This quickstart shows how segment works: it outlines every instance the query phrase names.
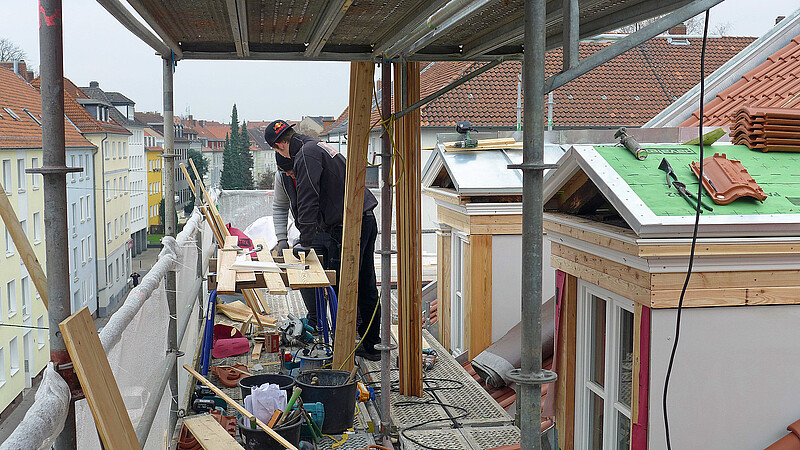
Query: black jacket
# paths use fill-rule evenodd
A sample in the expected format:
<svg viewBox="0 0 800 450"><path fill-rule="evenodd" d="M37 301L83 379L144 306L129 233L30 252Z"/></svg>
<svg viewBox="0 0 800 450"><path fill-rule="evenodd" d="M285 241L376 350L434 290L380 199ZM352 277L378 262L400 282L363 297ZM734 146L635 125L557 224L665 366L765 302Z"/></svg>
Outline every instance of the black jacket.
<svg viewBox="0 0 800 450"><path fill-rule="evenodd" d="M305 246L310 246L318 230L329 232L334 228L343 224L346 159L331 145L316 140L306 135L294 134L290 142L289 152L294 164L294 172L297 183L297 211L296 222L301 234L300 243ZM377 200L369 190L365 190L363 212L372 211L377 205Z"/></svg>

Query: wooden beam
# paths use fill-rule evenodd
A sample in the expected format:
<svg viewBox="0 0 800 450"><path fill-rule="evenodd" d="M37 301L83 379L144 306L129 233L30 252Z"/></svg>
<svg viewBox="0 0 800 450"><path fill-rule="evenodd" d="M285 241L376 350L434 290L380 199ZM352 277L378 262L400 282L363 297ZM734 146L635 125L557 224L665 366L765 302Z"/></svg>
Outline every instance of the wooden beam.
<svg viewBox="0 0 800 450"><path fill-rule="evenodd" d="M577 278L572 275L566 274L560 314L559 330L556 343L558 354L556 372L558 376L556 383L556 414L555 421L559 436L559 443L562 450L572 450L574 446L575 398L575 387L576 365L575 356L576 348L577 298Z"/></svg>
<svg viewBox="0 0 800 450"><path fill-rule="evenodd" d="M204 450L243 450L243 447L222 427L220 423L209 414L199 415L186 418L183 423L198 442Z"/></svg>
<svg viewBox="0 0 800 450"><path fill-rule="evenodd" d="M286 271L288 278L289 286L294 289L305 288L326 287L330 285L329 280L320 262L315 250L311 249L309 254L306 257L306 264L310 267L307 269L295 269L287 268ZM295 258L291 249L283 249L284 262L288 264L300 264L300 260ZM356 261L355 273L357 283L357 275L358 261Z"/></svg>
<svg viewBox="0 0 800 450"><path fill-rule="evenodd" d="M370 130L372 95L374 84L374 62L351 62L348 137L349 142L345 186L342 249L336 331L334 345L334 367L350 371L355 363L349 356L352 352L355 340L360 259L360 241L365 185L368 137ZM371 258L373 254L365 256Z"/></svg>
<svg viewBox="0 0 800 450"><path fill-rule="evenodd" d="M141 449L117 384L88 309L84 307L63 321L59 325L66 346L82 388L94 417L96 426L104 448L113 449Z"/></svg>
<svg viewBox="0 0 800 450"><path fill-rule="evenodd" d="M214 203L206 189L193 161L190 157L188 161L192 169L202 193L204 199L209 208L209 212L220 234L223 238L231 235L230 234L226 227L222 218Z"/></svg>
<svg viewBox="0 0 800 450"><path fill-rule="evenodd" d="M557 242L551 242L551 255L561 257L575 263L592 268L605 274L628 282L646 289L651 289L651 274L629 266L612 261L602 257L567 246Z"/></svg>
<svg viewBox="0 0 800 450"><path fill-rule="evenodd" d="M651 291L648 289L618 278L591 267L580 264L574 262L558 256L551 255L551 266L556 269L560 270L620 295L633 301L646 306L651 306Z"/></svg>
<svg viewBox="0 0 800 450"><path fill-rule="evenodd" d="M448 230L437 231L437 291L438 305L439 341L448 351L452 351L450 337L451 317L451 277L452 233Z"/></svg>
<svg viewBox="0 0 800 450"><path fill-rule="evenodd" d="M185 177L192 192L195 197L197 197L197 193L195 188L194 183L191 182L191 178L188 172L184 163L180 163L179 166Z"/></svg>
<svg viewBox="0 0 800 450"><path fill-rule="evenodd" d="M399 367L400 371L399 388L400 395L413 396L422 396L421 338L421 208L421 170L420 111L417 109L401 118L395 128L395 137L401 157L397 159L395 167L395 178L397 182L396 195L398 283L399 353ZM395 94L395 110L399 111L420 100L420 63L415 63L395 64ZM404 89L402 80L406 80Z"/></svg>
<svg viewBox="0 0 800 450"><path fill-rule="evenodd" d="M274 295L278 294L283 295L287 294L287 290L279 273L265 273L263 274L269 293ZM261 243L263 250L257 253L258 259L259 261L274 262L266 242L263 238L253 239L253 244L257 246Z"/></svg>
<svg viewBox="0 0 800 450"><path fill-rule="evenodd" d="M720 272L701 272L693 271L689 284L688 289L733 288L776 287L787 287L800 286L800 270L786 270L782 271L742 271ZM663 290L681 290L686 276L685 272L679 273L651 273L651 287L652 291Z"/></svg>
<svg viewBox="0 0 800 450"><path fill-rule="evenodd" d="M691 289L686 292L683 305L685 307L741 306L764 305L779 305L800 304L800 299L797 295L800 289L797 285L790 287L769 287L735 288ZM681 290L664 290L652 291L651 302L651 308L677 308Z"/></svg>
<svg viewBox="0 0 800 450"><path fill-rule="evenodd" d="M470 359L474 358L480 353L491 345L492 341L492 235L471 235L470 240L470 251L469 255L470 263L470 297L469 301L470 307L469 315L470 319L466 328L470 336L469 355Z"/></svg>
<svg viewBox="0 0 800 450"><path fill-rule="evenodd" d="M35 254L33 249L6 194L4 187L0 183L0 215L10 235L15 246L19 252L22 260L44 304L45 308L49 308L48 303L47 279L43 269Z"/></svg>
<svg viewBox="0 0 800 450"><path fill-rule="evenodd" d="M651 308L636 305L638 315L634 319L634 355L633 392L631 423L631 448L647 450L649 420L650 357L651 317Z"/></svg>

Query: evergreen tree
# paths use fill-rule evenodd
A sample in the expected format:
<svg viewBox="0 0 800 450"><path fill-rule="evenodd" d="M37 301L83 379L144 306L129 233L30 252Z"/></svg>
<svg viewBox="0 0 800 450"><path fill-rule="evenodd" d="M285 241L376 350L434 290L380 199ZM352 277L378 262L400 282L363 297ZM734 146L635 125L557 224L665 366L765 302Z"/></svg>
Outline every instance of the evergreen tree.
<svg viewBox="0 0 800 450"><path fill-rule="evenodd" d="M229 190L236 189L236 180L238 177L236 173L237 161L237 152L235 148L232 148L231 143L230 135L226 135L226 139L223 154L223 169L222 169L220 182L222 190Z"/></svg>
<svg viewBox="0 0 800 450"><path fill-rule="evenodd" d="M240 160L241 188L244 189L254 189L253 180L253 159L250 150L250 140L246 122L243 122L241 127L240 138L240 147L239 156Z"/></svg>

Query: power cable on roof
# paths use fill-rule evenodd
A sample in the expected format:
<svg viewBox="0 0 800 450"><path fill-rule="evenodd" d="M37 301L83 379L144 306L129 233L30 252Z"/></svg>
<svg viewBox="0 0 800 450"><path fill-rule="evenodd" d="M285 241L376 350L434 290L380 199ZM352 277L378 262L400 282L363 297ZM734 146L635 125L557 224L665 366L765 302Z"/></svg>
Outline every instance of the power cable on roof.
<svg viewBox="0 0 800 450"><path fill-rule="evenodd" d="M667 448L671 450L671 446L667 407L667 396L669 383L679 339L682 309L684 298L692 272L701 210L701 199L703 188L702 182L698 183L697 205L689 259L687 272L678 303L675 332L675 336L666 375L662 399L662 404ZM700 101L699 144L699 169L698 180L703 180L703 161L704 157L703 134L704 110L703 102L704 100L704 66L708 27L709 21L709 10L705 10L705 16L700 65Z"/></svg>

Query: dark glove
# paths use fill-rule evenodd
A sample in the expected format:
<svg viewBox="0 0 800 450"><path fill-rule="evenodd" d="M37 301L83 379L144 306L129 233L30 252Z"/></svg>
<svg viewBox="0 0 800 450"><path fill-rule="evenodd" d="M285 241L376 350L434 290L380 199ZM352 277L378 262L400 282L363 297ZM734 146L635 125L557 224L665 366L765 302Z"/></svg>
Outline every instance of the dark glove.
<svg viewBox="0 0 800 450"><path fill-rule="evenodd" d="M282 239L277 242L277 244L270 251L274 254L282 255L282 250L291 248L290 247L287 239Z"/></svg>
<svg viewBox="0 0 800 450"><path fill-rule="evenodd" d="M297 243L293 248L293 254L296 258L300 259L299 252L304 252L307 256L310 252L312 247L306 247L299 243Z"/></svg>

